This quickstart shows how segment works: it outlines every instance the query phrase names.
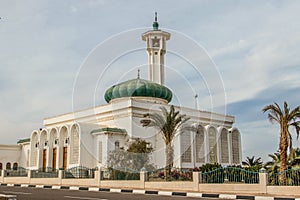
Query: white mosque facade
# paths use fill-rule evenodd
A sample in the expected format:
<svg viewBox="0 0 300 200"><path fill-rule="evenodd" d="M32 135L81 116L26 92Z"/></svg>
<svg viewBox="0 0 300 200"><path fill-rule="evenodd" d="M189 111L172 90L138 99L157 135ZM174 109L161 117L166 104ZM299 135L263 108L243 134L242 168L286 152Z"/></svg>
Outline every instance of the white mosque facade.
<svg viewBox="0 0 300 200"><path fill-rule="evenodd" d="M154 112L159 112L162 105L169 110L172 93L164 84L165 80L164 59L166 51L166 41L170 39L170 34L158 29L158 24L155 19L152 30L142 34L142 38L146 43L147 47L149 71L149 80L137 78L113 86L106 91L105 96L106 104L83 110L44 119L43 123L44 128L32 131L30 138L18 141L18 145L0 145L0 169L10 169L18 166L30 169L36 169L49 167L57 169L61 168L65 169L78 166L93 167L106 167L109 153L117 148L128 147L128 141L140 138L149 142L154 151L151 156L151 162L158 168L163 167L165 163L165 147L163 139L156 129L143 127L140 123L145 113ZM235 118L231 116L203 111L196 109L175 106L175 109L186 115L190 118L188 124L197 128L198 132L178 132L173 142L174 154L174 167L183 168L191 168L198 167L206 163L218 163L225 165L241 164L241 138L239 130L233 127Z"/></svg>

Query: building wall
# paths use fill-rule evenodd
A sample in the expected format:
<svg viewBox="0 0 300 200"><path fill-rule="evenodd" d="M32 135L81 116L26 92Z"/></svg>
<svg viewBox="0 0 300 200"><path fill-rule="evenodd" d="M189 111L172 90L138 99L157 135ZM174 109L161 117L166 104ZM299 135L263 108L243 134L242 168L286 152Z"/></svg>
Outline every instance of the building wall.
<svg viewBox="0 0 300 200"><path fill-rule="evenodd" d="M28 143L24 143L20 145L21 147L20 155L19 164L20 167L28 168L29 167L29 163L30 149L30 142L26 142Z"/></svg>
<svg viewBox="0 0 300 200"><path fill-rule="evenodd" d="M2 169L7 169L7 165L8 167L9 165L12 170L14 163L17 163L19 167L20 166L21 154L21 146L19 145L0 145L0 167L2 164Z"/></svg>
<svg viewBox="0 0 300 200"><path fill-rule="evenodd" d="M7 148L0 148L0 151L7 151L3 155L8 155L13 154L13 158L23 166L33 169L45 167L63 168L63 156L64 146L67 150L67 168L80 165L88 167L102 166L106 164L107 157L110 151L114 150L116 141L118 141L120 146L126 146L126 140L129 138L141 138L151 143L154 150L151 160L156 167L163 167L165 164L165 146L163 138L156 129L142 127L141 122L145 113L159 112L161 106L171 106L155 99L135 98L122 98L105 105L99 106L93 109L89 109L46 119L44 121L45 129L32 131L30 144L23 145L22 148L18 146ZM210 162L218 162L224 164L241 164L241 140L239 130L231 127L235 117L215 113L211 113L188 108L183 108L177 107L181 112L191 118L189 121L191 126L197 124L201 129L201 134L191 133L177 134L173 142L174 150L174 166L182 168L190 168ZM119 128L126 130L127 137L112 133L108 135L92 135L91 131L102 127ZM55 147L57 151L57 155L55 161L53 160ZM2 158L0 162L6 162L7 158ZM28 159L28 151L30 151L29 161ZM98 155L100 151L103 155ZM10 153L16 151L19 153Z"/></svg>

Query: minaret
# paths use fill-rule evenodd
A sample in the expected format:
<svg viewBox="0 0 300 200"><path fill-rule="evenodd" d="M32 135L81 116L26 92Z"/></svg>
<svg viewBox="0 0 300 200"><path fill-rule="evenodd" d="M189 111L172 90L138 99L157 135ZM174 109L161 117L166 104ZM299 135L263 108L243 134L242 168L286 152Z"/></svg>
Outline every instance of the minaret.
<svg viewBox="0 0 300 200"><path fill-rule="evenodd" d="M153 23L153 30L148 31L142 34L142 37L143 41L146 41L148 57L149 76L149 80L156 83L163 85L164 85L164 56L166 52L166 41L170 39L170 33L162 31L158 29L159 25L157 21L157 14L155 11L155 20Z"/></svg>

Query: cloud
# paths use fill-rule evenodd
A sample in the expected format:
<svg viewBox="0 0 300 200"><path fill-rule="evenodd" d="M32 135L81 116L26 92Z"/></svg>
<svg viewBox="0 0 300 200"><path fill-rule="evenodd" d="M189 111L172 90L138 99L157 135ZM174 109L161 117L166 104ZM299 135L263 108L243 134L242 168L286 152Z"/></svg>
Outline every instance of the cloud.
<svg viewBox="0 0 300 200"><path fill-rule="evenodd" d="M300 87L292 88L287 88L280 85L275 85L272 87L264 90L259 93L254 97L250 99L245 100L229 104L228 103L227 109L228 107L228 113L235 115L238 121L243 122L250 121L254 121L258 119L263 119L267 117L261 113L262 108L267 105L272 104L276 102L282 106L284 101L287 101L290 107L293 108L299 104L298 99L300 99Z"/></svg>
<svg viewBox="0 0 300 200"><path fill-rule="evenodd" d="M266 155L276 152L278 148L279 136L279 128L278 124L271 124L267 118L267 114L262 114L262 108L267 105L272 104L276 102L283 108L283 102L287 101L290 107L293 108L299 104L298 99L300 99L300 87L292 88L287 88L277 84L272 87L265 90L259 93L254 97L250 99L245 100L230 104L227 107L228 113L236 117L236 122L235 126L237 126L241 132L242 136L243 148L243 156L250 156L254 155L257 157L261 157L265 160L269 159ZM299 145L299 141L297 141L293 130L292 133L294 140L294 146Z"/></svg>
<svg viewBox="0 0 300 200"><path fill-rule="evenodd" d="M179 55L183 55L187 60L175 56L174 52L167 52L166 63L168 67L166 83L178 97L177 102L186 107L195 107L194 94L198 93L200 109L210 110L212 98L219 100L225 91L228 113L236 116L236 126L241 130L243 139L243 156L255 155L264 156L277 150L277 127L271 128L261 111L263 105L286 100L293 106L298 105L300 80L299 75L300 59L298 55L300 51L300 22L298 18L300 3L296 1L290 1L285 3L269 1L253 1L237 3L233 1L220 2L216 4L210 1L191 1L187 4L179 1L139 1L123 2L99 0L83 1L36 1L32 0L24 2L5 1L1 3L0 12L2 18L0 22L0 87L2 132L0 136L2 143L14 143L18 137L29 137L32 130L41 127L43 118L72 111L72 98L73 84L80 65L91 50L98 44L114 34L133 28L151 26L154 12L158 10L160 27L173 29L182 32L193 39L203 47L202 51L195 50L196 45L190 46L183 40L178 41L174 33L168 44L168 50L180 48ZM79 99L76 109L94 105L94 96L98 105L104 103L103 94L107 88L113 84L136 77L136 67L147 63L147 54L141 51L128 54L114 62L101 81L97 83L102 67L97 56L89 63L92 70L81 75L93 81L89 82L81 81L81 95L88 94L90 99ZM144 47L144 43L140 39L141 33L137 32L134 39L120 38L105 49L103 55L116 52L114 48L126 49L136 45ZM202 73L198 74L188 60L199 66ZM142 66L142 77L147 78L147 66ZM209 59L209 55L214 59L215 67ZM218 110L219 105L213 104L214 110ZM220 77L222 83L213 80ZM208 84L205 80L211 80Z"/></svg>

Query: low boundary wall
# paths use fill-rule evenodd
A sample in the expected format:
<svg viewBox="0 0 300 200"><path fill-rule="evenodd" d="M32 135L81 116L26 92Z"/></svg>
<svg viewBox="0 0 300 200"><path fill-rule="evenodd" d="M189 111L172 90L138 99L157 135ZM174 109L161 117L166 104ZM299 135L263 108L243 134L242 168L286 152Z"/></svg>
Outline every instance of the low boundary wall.
<svg viewBox="0 0 300 200"><path fill-rule="evenodd" d="M300 197L300 186L268 186L267 177L267 173L259 173L259 184L233 183L209 184L200 183L200 172L193 172L193 181L174 181L170 182L160 181L153 182L147 181L147 172L140 172L140 180L124 180L120 181L108 180L101 180L100 171L95 171L95 178L85 179L62 179L63 171L60 169L58 178L31 178L30 170L27 177L4 177L4 171L2 171L0 178L0 183L7 184L16 184L39 185L69 186L80 187L111 188L137 189L142 190L160 190L182 192L218 193L226 194L265 195L273 195L296 196Z"/></svg>

